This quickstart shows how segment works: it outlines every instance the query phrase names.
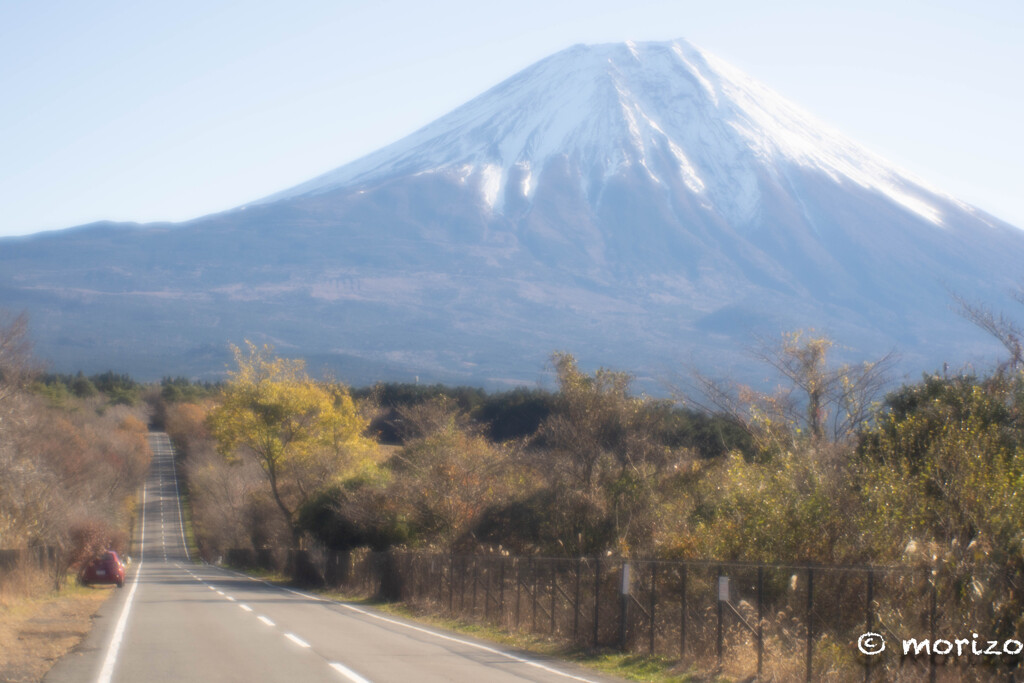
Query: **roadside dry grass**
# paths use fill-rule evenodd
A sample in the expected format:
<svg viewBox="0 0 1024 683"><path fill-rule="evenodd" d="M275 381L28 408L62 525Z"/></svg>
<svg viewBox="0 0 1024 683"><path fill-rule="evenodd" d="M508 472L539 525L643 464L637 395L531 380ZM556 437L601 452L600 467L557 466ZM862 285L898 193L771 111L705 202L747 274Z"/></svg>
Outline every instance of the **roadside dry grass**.
<svg viewBox="0 0 1024 683"><path fill-rule="evenodd" d="M630 654L607 650L598 651L570 646L558 641L532 634L508 632L497 628L464 620L439 617L430 613L412 609L399 603L380 603L362 600L356 600L381 611L439 628L456 632L516 649L570 662L607 674L629 680L650 683L727 683L734 679L682 670L676 660L667 657Z"/></svg>
<svg viewBox="0 0 1024 683"><path fill-rule="evenodd" d="M334 600L362 604L384 612L430 626L455 632L515 649L566 661L607 674L634 681L649 683L729 683L735 679L713 673L688 671L681 667L678 661L668 657L631 654L605 650L596 651L567 645L563 642L532 634L512 632L464 620L441 617L429 612L413 609L401 603L382 603L354 595L326 590L314 590L314 592ZM287 584L283 577L276 576L276 583Z"/></svg>
<svg viewBox="0 0 1024 683"><path fill-rule="evenodd" d="M117 589L112 586L80 587L70 580L65 589L58 594L50 590L48 578L39 572L16 572L5 577L0 587L0 681L12 683L31 683L40 681L58 660L78 645L92 627L92 619L102 603Z"/></svg>
<svg viewBox="0 0 1024 683"><path fill-rule="evenodd" d="M193 564L201 564L202 560L193 524L192 508L190 492L186 486L182 486L180 490L180 507L184 529L185 541L187 545L189 556Z"/></svg>

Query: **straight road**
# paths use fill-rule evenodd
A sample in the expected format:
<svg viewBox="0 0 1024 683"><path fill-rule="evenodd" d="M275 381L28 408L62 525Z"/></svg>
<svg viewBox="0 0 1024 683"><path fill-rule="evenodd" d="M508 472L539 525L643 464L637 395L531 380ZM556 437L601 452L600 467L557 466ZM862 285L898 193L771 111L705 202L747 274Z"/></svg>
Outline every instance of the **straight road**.
<svg viewBox="0 0 1024 683"><path fill-rule="evenodd" d="M367 609L276 586L209 565L193 563L186 548L172 448L165 433L150 434L154 460L144 488L143 517L135 562L124 587L102 607L93 631L75 652L61 660L44 679L47 683L94 682L98 683L194 681L376 683L395 681L477 681L558 683L618 680L583 671L566 664L511 652L463 636L428 628Z"/></svg>

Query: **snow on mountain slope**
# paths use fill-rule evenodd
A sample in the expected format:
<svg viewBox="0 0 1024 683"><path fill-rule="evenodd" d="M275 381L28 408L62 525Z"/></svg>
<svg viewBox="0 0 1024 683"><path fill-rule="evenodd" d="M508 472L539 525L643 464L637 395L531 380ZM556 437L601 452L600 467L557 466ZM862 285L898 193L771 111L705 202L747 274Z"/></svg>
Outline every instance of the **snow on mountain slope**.
<svg viewBox="0 0 1024 683"><path fill-rule="evenodd" d="M849 140L726 63L680 39L672 42L575 46L544 59L404 139L324 175L258 202L265 203L349 187L365 187L397 175L443 172L476 178L486 205L501 213L506 192L516 192L529 199L539 177L553 157L565 157L585 173L583 191L595 203L605 182L626 168L637 166L656 184L678 179L706 207L740 227L755 220L762 201L760 177L777 178L780 161L824 172L837 183L847 182L880 193L932 223L943 225L943 211L934 201L935 192ZM668 165L654 159L656 154L672 161Z"/></svg>
<svg viewBox="0 0 1024 683"><path fill-rule="evenodd" d="M220 373L227 341L263 340L332 368L355 383L418 376L463 383L532 382L553 349L572 350L587 364L621 368L656 380L681 361L755 382L759 372L745 353L756 336L770 338L785 330L813 327L835 336L851 360L871 359L897 348L910 374L988 357L991 341L953 312L951 293L1002 310L1015 304L1006 294L1024 275L1024 232L924 186L726 64L683 41L572 47L535 64L415 133L323 176L250 205L173 226L96 226L19 241L0 239L0 291L8 308L29 310L43 341L38 348L62 370L120 368L147 375Z"/></svg>

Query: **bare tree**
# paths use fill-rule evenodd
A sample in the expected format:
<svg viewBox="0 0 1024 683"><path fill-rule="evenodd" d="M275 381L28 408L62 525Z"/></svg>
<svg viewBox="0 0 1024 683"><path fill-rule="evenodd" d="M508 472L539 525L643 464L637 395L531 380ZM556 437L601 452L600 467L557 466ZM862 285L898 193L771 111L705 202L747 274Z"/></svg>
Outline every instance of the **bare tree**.
<svg viewBox="0 0 1024 683"><path fill-rule="evenodd" d="M754 356L771 366L790 382L793 389L787 402L790 420L796 424L802 424L814 440L840 441L850 435L866 422L871 412L872 403L881 396L889 382L888 375L895 360L895 355L892 351L875 361L829 368L827 364L827 355L835 343L826 336L815 336L813 332L797 331L784 334L781 343L763 344ZM802 420L798 416L801 409L804 414Z"/></svg>
<svg viewBox="0 0 1024 683"><path fill-rule="evenodd" d="M785 382L776 393L770 394L733 382L722 382L697 374L696 382L699 398L688 400L700 408L714 412L723 412L744 425L761 447L805 434L815 441L842 442L852 436L870 417L873 405L884 393L890 382L889 376L897 357L892 351L877 360L853 365L828 366L828 355L835 343L827 337L807 330L785 333L778 342L761 341L751 353L757 359L776 370Z"/></svg>
<svg viewBox="0 0 1024 683"><path fill-rule="evenodd" d="M1024 328L1014 321L1001 313L995 313L989 306L969 302L962 297L954 294L954 299L959 306L959 314L998 340L1009 353L1009 357L999 365L997 371L1000 375L1024 368ZM1011 293L1012 297L1024 306L1024 287Z"/></svg>
<svg viewBox="0 0 1024 683"><path fill-rule="evenodd" d="M34 372L32 361L32 347L28 332L28 315L23 312L17 315L0 310L0 405L9 400L15 392L22 388L27 380Z"/></svg>

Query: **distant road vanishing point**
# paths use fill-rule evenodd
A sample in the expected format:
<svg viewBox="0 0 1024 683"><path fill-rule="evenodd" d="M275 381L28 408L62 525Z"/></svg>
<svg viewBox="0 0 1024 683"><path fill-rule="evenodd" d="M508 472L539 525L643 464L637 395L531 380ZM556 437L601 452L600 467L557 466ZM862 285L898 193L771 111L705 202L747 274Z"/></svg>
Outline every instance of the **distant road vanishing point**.
<svg viewBox="0 0 1024 683"><path fill-rule="evenodd" d="M141 530L135 544L136 561L123 588L100 609L92 632L76 651L62 659L43 680L48 683L145 681L149 683L189 681L377 683L385 681L531 681L549 683L616 680L550 661L503 650L465 637L428 628L361 607L278 586L210 565L193 563L186 546L172 448L165 433L150 434L154 460L144 488Z"/></svg>

